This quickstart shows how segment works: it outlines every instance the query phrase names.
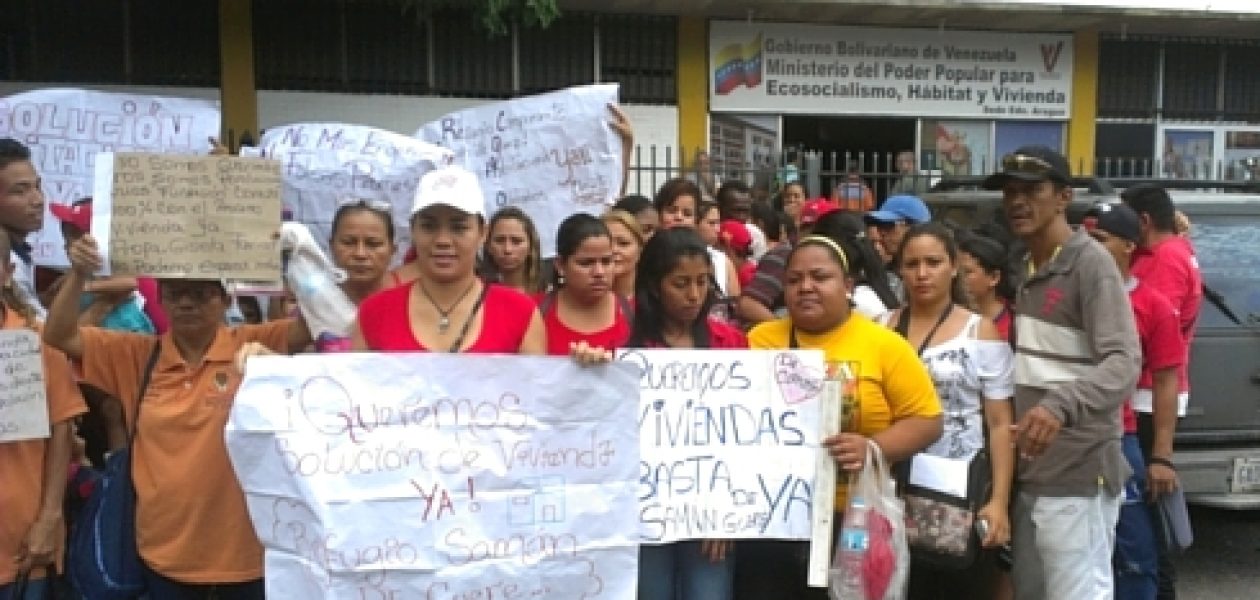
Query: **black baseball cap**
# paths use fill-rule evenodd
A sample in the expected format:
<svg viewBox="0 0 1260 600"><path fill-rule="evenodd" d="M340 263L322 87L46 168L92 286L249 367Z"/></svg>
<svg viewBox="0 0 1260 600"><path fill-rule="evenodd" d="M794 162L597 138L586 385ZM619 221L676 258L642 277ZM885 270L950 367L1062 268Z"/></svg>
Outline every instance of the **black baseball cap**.
<svg viewBox="0 0 1260 600"><path fill-rule="evenodd" d="M1067 159L1060 153L1045 146L1024 146L1003 157L1000 171L989 176L983 183L983 188L991 190L1001 190L1010 179L1017 179L1028 182L1054 181L1066 185L1071 185L1070 169Z"/></svg>
<svg viewBox="0 0 1260 600"><path fill-rule="evenodd" d="M1140 242L1140 220L1138 214L1132 209L1123 203L1099 203L1090 209L1086 214L1083 224L1087 230L1098 229L1136 244Z"/></svg>

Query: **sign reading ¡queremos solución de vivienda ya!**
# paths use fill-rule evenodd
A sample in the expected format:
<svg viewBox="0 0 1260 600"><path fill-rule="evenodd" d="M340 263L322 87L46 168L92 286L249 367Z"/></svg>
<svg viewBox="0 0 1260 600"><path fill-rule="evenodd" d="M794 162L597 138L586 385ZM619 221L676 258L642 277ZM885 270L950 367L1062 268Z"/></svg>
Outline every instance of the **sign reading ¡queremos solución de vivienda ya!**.
<svg viewBox="0 0 1260 600"><path fill-rule="evenodd" d="M710 106L713 111L832 114L901 115L998 119L1066 119L1069 115L1074 60L1071 35L1032 33L999 33L921 29L891 29L715 21L710 26Z"/></svg>

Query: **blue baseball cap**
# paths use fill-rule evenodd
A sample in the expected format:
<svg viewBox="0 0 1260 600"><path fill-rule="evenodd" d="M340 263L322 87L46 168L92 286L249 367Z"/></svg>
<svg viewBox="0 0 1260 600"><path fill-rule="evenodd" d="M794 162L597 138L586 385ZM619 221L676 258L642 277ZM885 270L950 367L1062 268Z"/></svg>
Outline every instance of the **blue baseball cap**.
<svg viewBox="0 0 1260 600"><path fill-rule="evenodd" d="M864 217L869 221L884 223L893 223L901 221L905 221L911 224L921 224L931 221L931 214L924 202L918 197L910 195L897 195L887 198L879 210L870 212Z"/></svg>

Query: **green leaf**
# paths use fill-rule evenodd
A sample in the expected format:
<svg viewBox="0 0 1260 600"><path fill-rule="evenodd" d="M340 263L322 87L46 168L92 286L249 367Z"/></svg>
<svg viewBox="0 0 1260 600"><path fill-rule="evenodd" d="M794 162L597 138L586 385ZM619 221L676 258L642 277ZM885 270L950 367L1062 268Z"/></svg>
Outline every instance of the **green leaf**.
<svg viewBox="0 0 1260 600"><path fill-rule="evenodd" d="M491 37L507 35L513 23L529 27L547 28L562 14L555 0L384 0L399 5L403 12L414 12L419 19L424 20L429 18L436 12L449 9L470 11L481 28ZM369 0L344 0L350 3Z"/></svg>

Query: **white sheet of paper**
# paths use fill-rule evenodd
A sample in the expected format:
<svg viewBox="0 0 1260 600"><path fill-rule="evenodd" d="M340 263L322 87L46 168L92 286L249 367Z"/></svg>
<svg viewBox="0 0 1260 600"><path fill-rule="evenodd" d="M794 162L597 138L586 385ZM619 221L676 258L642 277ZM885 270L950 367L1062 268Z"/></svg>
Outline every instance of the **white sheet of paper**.
<svg viewBox="0 0 1260 600"><path fill-rule="evenodd" d="M232 410L226 434L229 455L244 490L252 522L265 548L268 596L319 600L377 598L518 598L634 600L637 586L639 455L635 433L637 372L627 364L582 368L569 358L435 354L326 354L252 358Z"/></svg>
<svg viewBox="0 0 1260 600"><path fill-rule="evenodd" d="M24 329L0 331L0 363L3 367L0 371L0 443L45 438L50 437L50 423L42 355L39 336L36 332Z"/></svg>
<svg viewBox="0 0 1260 600"><path fill-rule="evenodd" d="M617 354L620 361L636 365L642 372L639 388L640 499L639 510L643 544L659 544L692 539L810 539L810 513L815 474L821 387L825 369L820 350L778 351L623 349Z"/></svg>
<svg viewBox="0 0 1260 600"><path fill-rule="evenodd" d="M18 139L31 149L34 166L41 177L47 205L70 203L93 194L94 165L98 154L104 152L133 152L203 154L210 150L209 138L220 136L220 114L218 101L137 94L112 93L68 88L54 88L19 93L0 99L0 136ZM46 208L43 228L27 240L32 246L35 263L45 266L63 267L68 265L59 222Z"/></svg>
<svg viewBox="0 0 1260 600"><path fill-rule="evenodd" d="M919 453L914 456L911 470L910 483L914 485L952 495L963 499L967 498L970 460L944 458L924 453Z"/></svg>
<svg viewBox="0 0 1260 600"><path fill-rule="evenodd" d="M619 86L613 83L573 87L559 91L480 106L452 113L419 128L415 136L451 150L460 164L477 174L485 197L487 216L506 206L516 206L529 215L537 227L544 258L555 254L555 236L559 224L574 212L602 213L620 192L623 175L620 139L609 124L611 117L608 105L617 102Z"/></svg>

